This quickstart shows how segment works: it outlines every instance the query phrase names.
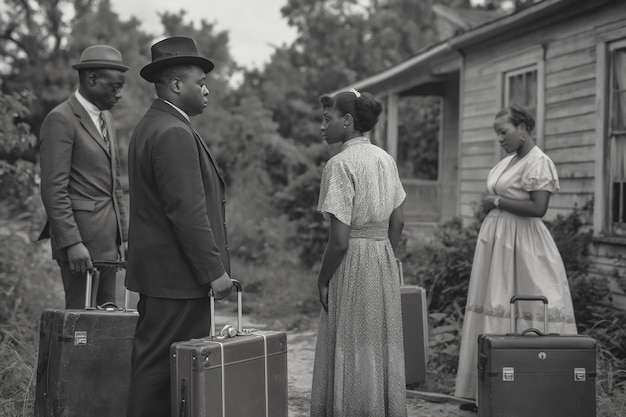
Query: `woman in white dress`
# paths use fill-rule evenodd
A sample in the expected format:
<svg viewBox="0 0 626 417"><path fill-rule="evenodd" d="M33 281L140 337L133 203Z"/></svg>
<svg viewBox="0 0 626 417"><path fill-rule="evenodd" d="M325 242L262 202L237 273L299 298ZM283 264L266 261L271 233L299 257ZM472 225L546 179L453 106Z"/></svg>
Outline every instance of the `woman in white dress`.
<svg viewBox="0 0 626 417"><path fill-rule="evenodd" d="M532 134L535 122L532 116L525 110L516 105L504 109L495 116L494 129L504 150L510 154L492 168L487 179L488 196L482 201L482 209L487 215L480 228L473 261L464 320L455 392L456 397L476 399L477 381L477 338L479 334L488 333L504 334L510 331L510 298L515 295L542 295L548 298L548 332L567 334L577 334L569 286L562 259L552 237L541 219L547 211L551 195L559 190L559 181L554 163L535 144ZM543 330L544 310L542 302L518 302L516 323L518 331L531 327Z"/></svg>
<svg viewBox="0 0 626 417"><path fill-rule="evenodd" d="M401 184L394 159L381 148L372 144L364 134L374 127L382 110L382 104L371 95L352 90L332 96L323 96L320 100L323 107L322 138L330 144L342 143L341 151L327 162L322 176L318 209L330 223L330 233L318 276L319 297L322 305L314 365L311 401L311 417L406 417L406 404L403 343L398 271L394 253L404 224L402 206L406 194Z"/></svg>

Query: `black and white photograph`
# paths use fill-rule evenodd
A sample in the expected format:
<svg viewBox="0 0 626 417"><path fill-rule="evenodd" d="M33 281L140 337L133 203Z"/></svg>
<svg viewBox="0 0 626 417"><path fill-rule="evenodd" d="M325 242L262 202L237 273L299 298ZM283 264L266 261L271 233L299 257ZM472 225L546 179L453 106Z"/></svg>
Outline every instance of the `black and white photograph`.
<svg viewBox="0 0 626 417"><path fill-rule="evenodd" d="M626 417L626 1L617 0L0 0L0 417Z"/></svg>

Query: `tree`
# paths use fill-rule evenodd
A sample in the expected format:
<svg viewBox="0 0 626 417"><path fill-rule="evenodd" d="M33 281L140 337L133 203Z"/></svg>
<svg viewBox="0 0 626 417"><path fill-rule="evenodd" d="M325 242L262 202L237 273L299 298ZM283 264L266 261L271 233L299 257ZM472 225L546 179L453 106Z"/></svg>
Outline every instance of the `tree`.
<svg viewBox="0 0 626 417"><path fill-rule="evenodd" d="M116 126L124 138L135 123L139 113L151 95L147 84L138 78L138 69L148 61L150 36L140 31L138 22L135 18L123 23L111 9L110 0L7 0L9 8L6 14L0 17L0 55L7 64L2 70L2 90L8 94L28 90L36 92L38 98L31 105L31 114L28 121L33 132L37 133L45 115L56 105L67 98L76 87L78 82L77 72L70 67L77 62L83 49L90 45L100 43L110 44L121 51L124 62L131 66L124 92L125 98L114 112L118 116Z"/></svg>
<svg viewBox="0 0 626 417"><path fill-rule="evenodd" d="M484 0L476 5L477 8L482 8L490 10L497 10L499 9L515 11L520 10L540 1L542 0Z"/></svg>
<svg viewBox="0 0 626 417"><path fill-rule="evenodd" d="M33 95L28 92L6 95L0 92L0 200L6 202L12 211L20 211L27 208L36 185L35 171L33 162L24 160L20 157L25 154L27 150L35 146L36 137L31 133L29 125L25 121L30 112L29 108L34 99Z"/></svg>

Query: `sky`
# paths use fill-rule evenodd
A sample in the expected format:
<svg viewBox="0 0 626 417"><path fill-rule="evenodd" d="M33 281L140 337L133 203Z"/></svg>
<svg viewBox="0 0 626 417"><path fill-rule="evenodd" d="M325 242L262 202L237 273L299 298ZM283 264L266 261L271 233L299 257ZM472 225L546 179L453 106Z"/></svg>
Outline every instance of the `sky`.
<svg viewBox="0 0 626 417"><path fill-rule="evenodd" d="M142 22L142 29L159 37L160 27L158 14L167 11L176 13L181 10L186 10L186 18L197 23L202 19L215 24L216 31L229 31L230 53L238 64L249 69L256 67L260 68L268 62L273 51L272 45L277 46L290 43L296 36L295 30L287 25L286 20L282 18L280 10L289 0L111 0L113 10L119 15L121 19L126 20L133 16Z"/></svg>

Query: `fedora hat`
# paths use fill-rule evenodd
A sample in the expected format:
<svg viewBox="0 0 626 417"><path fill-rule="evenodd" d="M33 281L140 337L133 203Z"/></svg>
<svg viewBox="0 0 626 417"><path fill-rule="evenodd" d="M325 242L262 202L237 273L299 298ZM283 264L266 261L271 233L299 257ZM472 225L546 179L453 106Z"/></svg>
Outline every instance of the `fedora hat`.
<svg viewBox="0 0 626 417"><path fill-rule="evenodd" d="M211 71L214 67L213 62L203 57L199 56L197 48L194 40L187 37L169 37L151 46L152 62L141 69L140 74L143 78L150 82L156 82L155 75L164 68L175 65L196 65L200 67L207 73Z"/></svg>
<svg viewBox="0 0 626 417"><path fill-rule="evenodd" d="M94 45L86 48L82 53L80 57L80 62L71 66L76 70L87 69L113 69L122 71L126 71L130 68L123 64L121 53L116 49L107 45Z"/></svg>

